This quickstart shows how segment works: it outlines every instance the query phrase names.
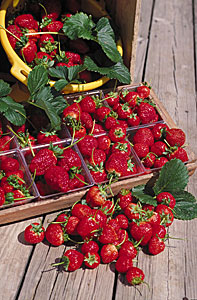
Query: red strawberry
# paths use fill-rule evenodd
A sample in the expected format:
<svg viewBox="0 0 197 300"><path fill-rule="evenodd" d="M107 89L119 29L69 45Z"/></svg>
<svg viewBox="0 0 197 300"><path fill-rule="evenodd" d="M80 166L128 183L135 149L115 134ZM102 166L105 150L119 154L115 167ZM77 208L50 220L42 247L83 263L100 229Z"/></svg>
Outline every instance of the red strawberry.
<svg viewBox="0 0 197 300"><path fill-rule="evenodd" d="M4 172L15 171L19 170L20 165L19 164L18 160L12 157L5 157L5 158L1 160L1 168Z"/></svg>
<svg viewBox="0 0 197 300"><path fill-rule="evenodd" d="M91 174L95 182L98 183L102 182L106 180L107 180L107 173L106 173L102 163L99 165L94 165L96 166L89 165L88 168L90 170L90 174Z"/></svg>
<svg viewBox="0 0 197 300"><path fill-rule="evenodd" d="M54 246L59 246L63 244L64 242L64 233L62 228L60 224L49 224L49 225L46 229L45 236L48 242Z"/></svg>
<svg viewBox="0 0 197 300"><path fill-rule="evenodd" d="M86 136L82 139L82 140L78 142L78 146L82 154L82 155L87 156L91 156L93 148L97 148L98 144L97 140L94 136L88 135Z"/></svg>
<svg viewBox="0 0 197 300"><path fill-rule="evenodd" d="M95 147L92 151L92 153L89 159L88 158L88 163L94 166L95 165L99 164L104 163L106 159L106 155L104 151L100 149L95 149Z"/></svg>
<svg viewBox="0 0 197 300"><path fill-rule="evenodd" d="M180 147L179 147L176 149L171 153L167 155L167 157L169 160L176 159L174 158L179 159L183 162L187 162L189 160L186 150Z"/></svg>
<svg viewBox="0 0 197 300"><path fill-rule="evenodd" d="M122 210L123 208L123 210L132 202L133 198L131 192L129 189L126 189L122 188L117 195L117 199L118 203Z"/></svg>
<svg viewBox="0 0 197 300"><path fill-rule="evenodd" d="M82 164L79 154L74 150L71 148L66 148L68 149L64 149L63 154L61 154L61 158L58 161L58 165L63 167L65 163L67 165L69 169L73 168L74 167L80 168Z"/></svg>
<svg viewBox="0 0 197 300"><path fill-rule="evenodd" d="M82 111L81 116L81 122L82 126L84 126L87 130L91 130L93 126L93 120L90 114L86 112Z"/></svg>
<svg viewBox="0 0 197 300"><path fill-rule="evenodd" d="M80 119L81 111L82 113L80 105L78 103L74 103L69 106L65 108L62 114L62 120L65 121L66 121L67 118L72 118L78 120Z"/></svg>
<svg viewBox="0 0 197 300"><path fill-rule="evenodd" d="M65 51L65 57L70 61L68 62L73 64L71 65L75 65L82 64L83 62L80 55L77 53L69 51Z"/></svg>
<svg viewBox="0 0 197 300"><path fill-rule="evenodd" d="M127 118L127 122L128 126L138 126L140 124L140 120L139 116L135 113L134 112Z"/></svg>
<svg viewBox="0 0 197 300"><path fill-rule="evenodd" d="M123 141L126 137L126 129L119 125L117 125L113 127L109 130L109 138L112 139L110 140L114 142Z"/></svg>
<svg viewBox="0 0 197 300"><path fill-rule="evenodd" d="M148 87L145 83L144 85L137 87L137 92L140 98L145 99L143 98L148 98L150 94L150 89L151 89L149 85Z"/></svg>
<svg viewBox="0 0 197 300"><path fill-rule="evenodd" d="M124 95L123 100L124 101L128 103L130 107L134 108L137 104L138 97L139 97L137 92L131 91L127 92L129 93L125 93L125 97Z"/></svg>
<svg viewBox="0 0 197 300"><path fill-rule="evenodd" d="M90 113L94 113L96 109L96 103L93 98L94 97L92 97L89 95L88 95L83 98L82 99L80 102L80 104L82 111Z"/></svg>
<svg viewBox="0 0 197 300"><path fill-rule="evenodd" d="M156 159L156 156L152 153L149 152L143 159L142 161L144 165L146 168L150 168L154 166L154 163Z"/></svg>
<svg viewBox="0 0 197 300"><path fill-rule="evenodd" d="M24 237L27 242L31 244L36 244L42 242L45 236L45 230L42 224L35 222L37 223L32 223L28 226L25 229L24 233Z"/></svg>
<svg viewBox="0 0 197 300"><path fill-rule="evenodd" d="M96 109L96 117L100 122L101 120L101 122L105 120L108 115L109 115L111 111L112 110L108 107L103 106Z"/></svg>
<svg viewBox="0 0 197 300"><path fill-rule="evenodd" d="M128 103L123 103L125 104L120 104L117 110L118 115L120 119L125 119L129 118L129 117L132 113L132 111Z"/></svg>
<svg viewBox="0 0 197 300"><path fill-rule="evenodd" d="M106 133L106 132L101 124L96 124L95 123L94 128L91 129L91 134L97 135L98 134Z"/></svg>
<svg viewBox="0 0 197 300"><path fill-rule="evenodd" d="M106 94L105 95L105 100L107 101L108 105L113 106L114 106L114 105L119 103L119 96L117 92L110 92Z"/></svg>
<svg viewBox="0 0 197 300"><path fill-rule="evenodd" d="M86 129L85 127L80 124L82 123L78 123L77 126L73 125L73 127L69 127L69 129L71 133L72 136L74 136L74 138L78 138L79 139L85 136L86 134Z"/></svg>
<svg viewBox="0 0 197 300"><path fill-rule="evenodd" d="M138 222L140 223L134 223L136 222L131 223L130 230L132 237L137 241L141 243L139 244L143 246L147 244L150 239L152 235L152 227L150 223L143 221Z"/></svg>
<svg viewBox="0 0 197 300"><path fill-rule="evenodd" d="M176 201L172 194L168 192L162 192L160 193L156 196L156 199L159 204L160 203L164 204L168 206L172 209L173 209L176 203Z"/></svg>
<svg viewBox="0 0 197 300"><path fill-rule="evenodd" d="M173 147L174 146L179 146L177 147L183 146L183 145L185 142L186 137L184 131L183 133L182 129L176 128L172 128L170 129L166 132L166 136L165 138L169 145Z"/></svg>
<svg viewBox="0 0 197 300"><path fill-rule="evenodd" d="M134 259L137 255L137 250L133 243L130 241L125 241L121 246L120 250L119 251L119 256L126 256L132 258L130 259Z"/></svg>
<svg viewBox="0 0 197 300"><path fill-rule="evenodd" d="M120 153L117 155L116 153L112 153L106 161L105 166L106 170L108 174L108 176L119 177L124 176L127 172L127 158L124 154Z"/></svg>
<svg viewBox="0 0 197 300"><path fill-rule="evenodd" d="M157 125L156 123L152 129L152 132L155 140L159 140L163 137L165 137L166 133L169 129L169 128L166 124L158 123Z"/></svg>
<svg viewBox="0 0 197 300"><path fill-rule="evenodd" d="M165 250L165 244L163 240L156 236L155 236L151 238L148 244L148 249L150 254L155 255L159 254L160 253Z"/></svg>
<svg viewBox="0 0 197 300"><path fill-rule="evenodd" d="M145 276L143 272L140 268L136 267L133 267L129 268L129 269L126 274L126 278L129 284L130 283L132 285L138 285L142 283L144 279Z"/></svg>
<svg viewBox="0 0 197 300"><path fill-rule="evenodd" d="M71 212L73 216L75 216L79 219L81 220L84 216L88 216L87 217L91 216L92 212L92 209L87 205L79 203L76 203L72 208Z"/></svg>
<svg viewBox="0 0 197 300"><path fill-rule="evenodd" d="M24 14L17 16L14 21L14 24L20 27L30 29L36 29L36 30L38 29L38 25L36 21L35 21L33 16L30 14Z"/></svg>
<svg viewBox="0 0 197 300"><path fill-rule="evenodd" d="M40 151L36 153L36 154L33 158L29 166L29 168L32 173L36 172L36 176L43 175L46 171L46 170L57 163L57 158L52 150L48 149L41 149Z"/></svg>
<svg viewBox="0 0 197 300"><path fill-rule="evenodd" d="M81 246L81 251L84 255L85 254L89 252L93 252L95 253L99 251L99 247L97 243L98 242L92 241L94 240L90 240L86 242Z"/></svg>
<svg viewBox="0 0 197 300"><path fill-rule="evenodd" d="M3 188L0 187L0 206L2 206L5 202L5 193L3 189Z"/></svg>
<svg viewBox="0 0 197 300"><path fill-rule="evenodd" d="M21 28L16 25L9 25L7 28L8 32L11 32L9 33L7 33L8 39L13 49L15 49L16 45L16 43L18 40L12 35L10 33L13 33L16 37L21 38L23 34L22 33Z"/></svg>
<svg viewBox="0 0 197 300"><path fill-rule="evenodd" d="M0 151L5 151L10 149L10 145L12 138L11 138L8 136L2 136L0 139Z"/></svg>
<svg viewBox="0 0 197 300"><path fill-rule="evenodd" d="M72 190L83 187L85 185L84 181L85 183L85 177L81 174L77 174L73 173L75 174L70 175L75 177L71 178L70 177L69 184L69 190Z"/></svg>
<svg viewBox="0 0 197 300"><path fill-rule="evenodd" d="M65 225L63 224L61 225L64 225L64 230L67 234L72 235L77 235L77 226L79 222L79 219L75 216L71 216L67 218ZM56 222L60 221L57 218Z"/></svg>
<svg viewBox="0 0 197 300"><path fill-rule="evenodd" d="M67 192L69 188L69 176L67 172L62 167L53 165L49 168L48 168L44 174L44 177L46 182L50 187L56 191L65 192Z"/></svg>
<svg viewBox="0 0 197 300"><path fill-rule="evenodd" d="M115 219L116 220L117 220L119 225L121 229L127 229L128 227L128 221L127 217L123 214L118 214Z"/></svg>
<svg viewBox="0 0 197 300"><path fill-rule="evenodd" d="M49 62L53 61L52 60L52 58L48 53L44 52L41 52L39 51L36 53L35 62L37 65L42 64L40 65L48 66Z"/></svg>
<svg viewBox="0 0 197 300"><path fill-rule="evenodd" d="M144 102L142 102L139 106L137 112L142 124L147 124L152 123L158 121L158 115L155 109L151 104Z"/></svg>
<svg viewBox="0 0 197 300"><path fill-rule="evenodd" d="M103 205L105 203L106 199L106 193L102 187L100 186L92 186L88 191L86 197L86 202L92 207L99 207Z"/></svg>
<svg viewBox="0 0 197 300"><path fill-rule="evenodd" d="M139 219L142 215L143 214L144 214L143 210L142 210L140 205L135 203L129 203L124 209L124 213L127 217L130 220L134 220Z"/></svg>
<svg viewBox="0 0 197 300"><path fill-rule="evenodd" d="M63 25L64 24L60 21L53 21L50 19L47 20L51 20L51 21L48 25L44 26L45 24L44 22L42 27L40 26L41 27L43 31L54 32L58 32L62 29ZM44 18L45 19L46 21L46 18Z"/></svg>
<svg viewBox="0 0 197 300"><path fill-rule="evenodd" d="M100 255L101 255L102 262L105 264L109 263L117 259L118 255L118 251L116 246L110 243L109 244L103 245L101 249Z"/></svg>
<svg viewBox="0 0 197 300"><path fill-rule="evenodd" d="M118 236L118 240L114 242L114 246L115 245L118 247L126 241L128 241L128 237L129 239L128 235L127 230L123 229L121 229L117 232Z"/></svg>
<svg viewBox="0 0 197 300"><path fill-rule="evenodd" d="M99 228L99 224L97 223L93 217L84 216L80 221L78 224L77 229L78 234L85 240L85 239L89 239L94 236L96 232Z"/></svg>
<svg viewBox="0 0 197 300"><path fill-rule="evenodd" d="M109 244L113 243L118 240L118 236L115 230L111 225L107 224L103 226L102 232L100 236L99 237L99 242L103 244Z"/></svg>
<svg viewBox="0 0 197 300"><path fill-rule="evenodd" d="M31 40L35 42L36 43L40 38L40 36L38 30L32 29L28 29L24 31L28 34L29 41L30 40Z"/></svg>
<svg viewBox="0 0 197 300"><path fill-rule="evenodd" d="M115 207L113 202L109 200L107 200L102 206L101 208L106 215L113 215L115 211Z"/></svg>
<svg viewBox="0 0 197 300"><path fill-rule="evenodd" d="M84 256L84 262L85 266L91 269L94 269L99 266L100 262L100 257L98 253L96 252L94 252L90 251L92 252L87 252Z"/></svg>
<svg viewBox="0 0 197 300"><path fill-rule="evenodd" d="M9 177L5 176L1 179L0 185L3 190L5 194L12 192L14 189L13 185L9 184L9 181L8 183L7 178Z"/></svg>
<svg viewBox="0 0 197 300"><path fill-rule="evenodd" d="M152 146L154 143L154 137L150 129L145 127L146 128L141 128L137 130L137 131L133 137L133 142L134 144L139 143L145 144L149 146Z"/></svg>
<svg viewBox="0 0 197 300"><path fill-rule="evenodd" d="M152 210L149 210L147 209L144 217L146 221L147 222L151 224L151 225L156 224L160 224L161 220L160 215L156 212Z"/></svg>
<svg viewBox="0 0 197 300"><path fill-rule="evenodd" d="M27 63L31 63L35 58L36 56L37 48L36 44L33 40L29 39L25 45L20 49L20 52L21 58L22 56Z"/></svg>
<svg viewBox="0 0 197 300"><path fill-rule="evenodd" d="M115 229L116 233L118 233L120 229L120 225L117 219L112 219L108 220L108 223L106 223L110 225Z"/></svg>
<svg viewBox="0 0 197 300"><path fill-rule="evenodd" d="M109 137L107 136L101 136L97 138L98 146L98 148L105 151L106 150L110 149L111 143L111 141Z"/></svg>
<svg viewBox="0 0 197 300"><path fill-rule="evenodd" d="M78 251L74 249L68 249L64 254L64 255L61 260L62 260L62 262L55 264L52 265L54 266L59 265L63 265L64 269L67 271L72 272L80 268L83 262L84 258L83 254Z"/></svg>
<svg viewBox="0 0 197 300"><path fill-rule="evenodd" d="M157 155L155 156L160 156L168 154L167 153L168 148L167 146L164 142L160 141L157 141L151 146L150 151L155 154Z"/></svg>
<svg viewBox="0 0 197 300"><path fill-rule="evenodd" d="M62 140L57 136L58 135L54 133L56 132L44 132L40 131L37 136L37 143L40 144L49 144L51 142L59 142Z"/></svg>
<svg viewBox="0 0 197 300"><path fill-rule="evenodd" d="M107 222L107 216L105 211L103 211L103 207L100 209L92 209L92 216L95 220L101 229L102 227L103 229L103 227ZM109 201L104 202L106 203Z"/></svg>
<svg viewBox="0 0 197 300"><path fill-rule="evenodd" d="M161 224L166 226L167 227L168 227L173 223L174 217L172 210L167 206L163 204L159 204L155 209L156 212L160 215L161 219Z"/></svg>
<svg viewBox="0 0 197 300"><path fill-rule="evenodd" d="M133 263L131 257L127 256L125 256L121 255L117 260L115 266L116 270L121 273L126 273L130 267L131 268L133 265Z"/></svg>
<svg viewBox="0 0 197 300"><path fill-rule="evenodd" d="M165 238L166 234L166 227L165 229L164 225L158 224L152 224L152 237L156 236L157 237L161 238Z"/></svg>
<svg viewBox="0 0 197 300"><path fill-rule="evenodd" d="M117 154L121 153L127 155L125 156L129 157L131 153L131 146L129 142L127 141L120 141L122 142L118 142L114 143L111 150L112 150L112 153L117 153Z"/></svg>
<svg viewBox="0 0 197 300"><path fill-rule="evenodd" d="M149 152L149 146L145 144L141 143L135 143L133 147L133 148L138 156L139 158L143 158L146 157Z"/></svg>
<svg viewBox="0 0 197 300"><path fill-rule="evenodd" d="M156 159L154 163L154 168L162 168L165 164L166 162L167 164L168 160L166 157L160 157Z"/></svg>
<svg viewBox="0 0 197 300"><path fill-rule="evenodd" d="M112 128L114 126L118 125L118 122L116 118L111 116L108 116L105 122L105 128L108 130Z"/></svg>

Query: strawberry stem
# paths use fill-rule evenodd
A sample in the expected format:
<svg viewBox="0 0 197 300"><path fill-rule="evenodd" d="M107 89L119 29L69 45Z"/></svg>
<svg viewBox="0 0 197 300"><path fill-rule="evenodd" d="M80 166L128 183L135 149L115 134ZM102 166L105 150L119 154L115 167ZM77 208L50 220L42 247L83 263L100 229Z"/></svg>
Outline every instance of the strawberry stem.
<svg viewBox="0 0 197 300"><path fill-rule="evenodd" d="M3 144L3 145L0 149L1 152L1 149L9 143L10 143L10 142L14 137L15 136L11 137L8 141L5 141L7 142Z"/></svg>
<svg viewBox="0 0 197 300"><path fill-rule="evenodd" d="M82 180L75 174L73 175L81 182L85 185L89 185L90 184Z"/></svg>

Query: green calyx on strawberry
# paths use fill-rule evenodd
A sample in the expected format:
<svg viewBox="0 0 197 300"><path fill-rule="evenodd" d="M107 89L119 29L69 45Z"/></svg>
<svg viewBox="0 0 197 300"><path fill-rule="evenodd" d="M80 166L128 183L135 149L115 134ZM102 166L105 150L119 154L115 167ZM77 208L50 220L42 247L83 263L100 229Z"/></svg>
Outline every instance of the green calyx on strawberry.
<svg viewBox="0 0 197 300"><path fill-rule="evenodd" d="M20 37L20 41L18 40L17 39L16 46L16 50L23 48L28 42L29 40L27 36L24 35Z"/></svg>
<svg viewBox="0 0 197 300"><path fill-rule="evenodd" d="M74 166L73 167L69 169L68 174L69 172L69 178L72 179L74 178L76 174L80 174L82 171L82 169L78 167Z"/></svg>
<svg viewBox="0 0 197 300"><path fill-rule="evenodd" d="M39 234L44 231L41 223L37 224L37 225L33 223L29 224L33 227L31 229L29 229L35 233Z"/></svg>
<svg viewBox="0 0 197 300"><path fill-rule="evenodd" d="M40 22L40 27L41 29L47 26L52 23L53 19L52 21L52 18L48 18L46 15L42 20L41 24Z"/></svg>
<svg viewBox="0 0 197 300"><path fill-rule="evenodd" d="M101 163L93 165L89 163L87 165L88 169L92 171L97 172L103 173L104 168L104 164L102 161Z"/></svg>
<svg viewBox="0 0 197 300"><path fill-rule="evenodd" d="M58 158L63 158L63 156L62 155L64 150L58 146L57 145L53 145L51 142L50 145L48 149L52 151L53 151L54 155Z"/></svg>

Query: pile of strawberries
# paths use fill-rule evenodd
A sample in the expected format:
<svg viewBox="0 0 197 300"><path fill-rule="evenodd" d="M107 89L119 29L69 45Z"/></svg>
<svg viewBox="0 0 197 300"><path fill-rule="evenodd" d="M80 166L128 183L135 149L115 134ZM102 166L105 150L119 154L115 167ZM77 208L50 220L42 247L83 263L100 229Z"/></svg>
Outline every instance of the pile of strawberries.
<svg viewBox="0 0 197 300"><path fill-rule="evenodd" d="M162 252L165 248L165 242L168 237L166 230L174 221L173 211L176 201L172 194L165 192L160 193L156 196L157 204L155 207L151 205L141 203L132 195L132 191L125 189L121 189L115 198L107 198L107 186L95 185L89 189L83 201L75 203L71 209L61 213L48 225L46 229L39 223L30 224L25 230L24 235L26 241L33 244L39 243L45 238L52 245L59 246L68 241L72 242L76 245L77 249L70 249L65 252L60 262L52 265L57 266L62 265L66 271L74 271L80 268L82 265L91 269L98 267L100 263L106 264L114 262L116 271L120 273L126 274L127 281L132 285L140 284L144 279L144 274L142 270L134 266L134 261L140 249L152 255L156 255Z"/></svg>
<svg viewBox="0 0 197 300"><path fill-rule="evenodd" d="M2 123L0 119L0 152L10 150L12 147L13 146L12 143L13 138L8 130L4 128L3 124Z"/></svg>
<svg viewBox="0 0 197 300"><path fill-rule="evenodd" d="M83 60L85 55L90 53L91 51L90 47L87 42L81 39L69 40L62 32L63 25L65 20L81 10L80 1L75 0L63 2L60 0L54 2L53 0L48 1L44 0L45 1L40 1L41 5L38 3L32 3L32 1L27 2L26 11L32 13L24 13L8 20L7 32L9 41L12 47L23 60L27 64L31 67L40 64L47 66L65 66L69 67L83 64ZM92 73L86 70L80 73L79 78L83 81L88 82L92 81Z"/></svg>
<svg viewBox="0 0 197 300"><path fill-rule="evenodd" d="M24 171L21 168L21 166L17 158L12 155L6 155L0 157L0 206L5 205L20 203L24 202L26 200L34 198L31 194L30 189L27 185Z"/></svg>

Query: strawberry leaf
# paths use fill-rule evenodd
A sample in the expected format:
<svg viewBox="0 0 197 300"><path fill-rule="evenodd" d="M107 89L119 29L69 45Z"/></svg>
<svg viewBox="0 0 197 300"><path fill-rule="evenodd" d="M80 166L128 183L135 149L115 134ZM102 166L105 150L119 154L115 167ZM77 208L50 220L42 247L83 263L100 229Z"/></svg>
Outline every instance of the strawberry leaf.
<svg viewBox="0 0 197 300"><path fill-rule="evenodd" d="M48 72L51 77L53 77L61 79L67 79L68 75L68 68L65 66L66 67L62 66L58 66L54 68L50 68L49 67Z"/></svg>
<svg viewBox="0 0 197 300"><path fill-rule="evenodd" d="M159 177L156 182L153 189L156 195L162 192L168 192L173 194L175 192L179 191L184 190L187 185L189 176L187 168L181 160L177 159L173 159L165 164L161 169Z"/></svg>
<svg viewBox="0 0 197 300"><path fill-rule="evenodd" d="M11 97L7 96L8 97L2 97L0 100L0 111L8 121L17 126L20 126L24 124L26 120L26 113L24 108L22 104L15 102Z"/></svg>
<svg viewBox="0 0 197 300"><path fill-rule="evenodd" d="M0 80L0 97L4 97L8 95L11 91L10 85L2 80Z"/></svg>
<svg viewBox="0 0 197 300"><path fill-rule="evenodd" d="M41 65L37 65L39 66L35 66L30 72L28 76L27 85L32 98L33 98L34 94L41 88L45 86L48 82L48 76L47 71L45 67Z"/></svg>
<svg viewBox="0 0 197 300"><path fill-rule="evenodd" d="M196 218L197 218L197 201L194 196L190 193L186 191L182 191L178 192L175 192L173 195L176 200L176 204L173 210L174 217L177 219L184 220L190 220Z"/></svg>
<svg viewBox="0 0 197 300"><path fill-rule="evenodd" d="M69 81L73 81L73 80L77 79L78 73L84 70L85 70L85 66L83 65L77 65L75 66L69 67L68 70L68 79Z"/></svg>
<svg viewBox="0 0 197 300"><path fill-rule="evenodd" d="M109 22L109 19L104 17L103 17L99 19L97 23L96 28L97 32L101 34L105 34L106 33L111 36L112 39L115 40L115 35L113 30Z"/></svg>
<svg viewBox="0 0 197 300"><path fill-rule="evenodd" d="M119 62L109 67L98 67L90 57L86 57L84 61L84 65L86 66L87 70L95 72L99 72L101 74L106 76L111 79L116 79L120 81L121 83L128 84L131 82L131 79L129 71L125 65L123 64L122 60Z"/></svg>
<svg viewBox="0 0 197 300"><path fill-rule="evenodd" d="M69 82L65 79L59 79L59 80L55 82L54 87L57 91L61 91L68 83Z"/></svg>
<svg viewBox="0 0 197 300"><path fill-rule="evenodd" d="M71 40L74 40L78 38L81 38L89 40L94 40L94 37L92 33L92 29L95 27L95 23L92 20L91 16L89 16L86 14L82 12L78 13L65 20L63 27L63 31L67 37L68 36Z"/></svg>
<svg viewBox="0 0 197 300"><path fill-rule="evenodd" d="M141 203L145 204L154 205L152 206L157 206L157 202L151 195L147 194L146 187L145 185L139 185L135 187L132 190L132 195L138 199Z"/></svg>

